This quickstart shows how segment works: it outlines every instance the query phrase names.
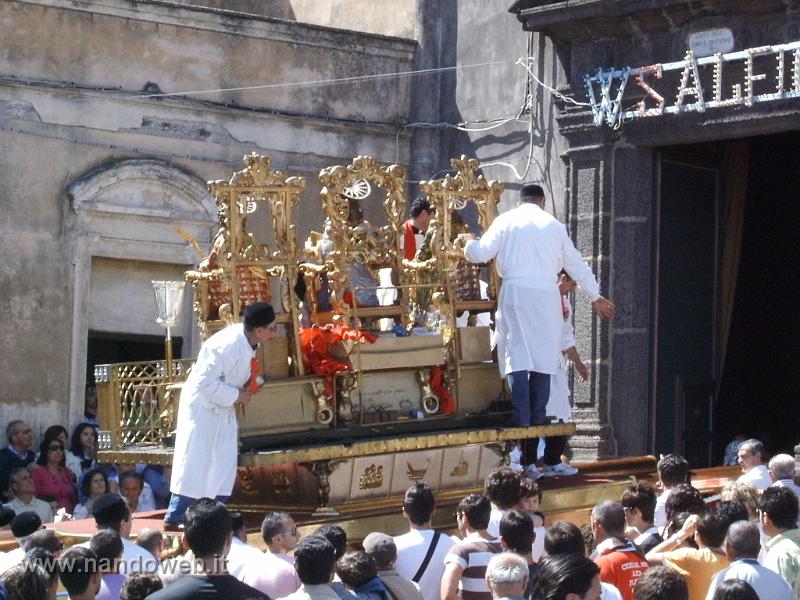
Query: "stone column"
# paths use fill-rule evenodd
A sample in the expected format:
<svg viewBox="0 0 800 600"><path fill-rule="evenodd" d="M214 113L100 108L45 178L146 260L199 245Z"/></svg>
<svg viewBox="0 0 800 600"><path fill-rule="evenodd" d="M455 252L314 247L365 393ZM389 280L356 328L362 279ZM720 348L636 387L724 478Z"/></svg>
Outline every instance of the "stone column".
<svg viewBox="0 0 800 600"><path fill-rule="evenodd" d="M601 319L593 312L589 298L578 292L575 298L575 321L577 350L591 371L591 380L583 384L573 376L573 400L578 432L570 441L577 460L592 460L612 456L631 456L646 453L649 447L651 310L653 185L653 151L621 143L610 131L583 125L568 137L571 146L564 156L568 166L567 227L577 247L598 278L603 295L613 300L617 307L617 317L610 322ZM561 129L570 132L568 124Z"/></svg>

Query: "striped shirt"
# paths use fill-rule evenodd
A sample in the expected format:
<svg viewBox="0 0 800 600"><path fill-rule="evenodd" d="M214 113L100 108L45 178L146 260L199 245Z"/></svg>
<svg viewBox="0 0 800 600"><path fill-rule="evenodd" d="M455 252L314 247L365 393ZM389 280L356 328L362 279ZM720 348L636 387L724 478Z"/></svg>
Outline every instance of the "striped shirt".
<svg viewBox="0 0 800 600"><path fill-rule="evenodd" d="M493 555L502 551L499 540L488 541L478 533L472 533L463 540L454 545L449 551L444 560L445 565L454 564L460 566L463 570L459 587L462 600L491 600L492 596L487 586L485 579L486 566Z"/></svg>

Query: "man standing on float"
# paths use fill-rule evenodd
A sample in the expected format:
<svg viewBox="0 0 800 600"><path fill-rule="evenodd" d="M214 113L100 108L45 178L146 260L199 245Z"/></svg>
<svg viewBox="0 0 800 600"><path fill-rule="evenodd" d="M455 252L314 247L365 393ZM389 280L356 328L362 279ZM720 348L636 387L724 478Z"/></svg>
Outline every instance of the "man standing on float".
<svg viewBox="0 0 800 600"><path fill-rule="evenodd" d="M253 374L252 366L257 346L273 339L276 334L275 314L272 305L258 301L245 309L242 323L232 325L218 332L205 341L181 391L170 490L172 495L164 521L173 526L180 524L189 505L198 498L209 497L225 503L230 496L236 477L238 447L238 433L235 404L247 405L253 395L247 385Z"/></svg>
<svg viewBox="0 0 800 600"><path fill-rule="evenodd" d="M511 391L512 421L517 427L546 424L546 406L549 398L550 376L556 372L561 355L562 327L563 321L557 275L563 268L590 298L597 314L608 319L613 318L615 310L613 303L600 295L597 281L568 236L565 226L544 210L545 196L539 185L529 183L521 186L519 206L498 216L480 240L469 234L462 234L461 238L466 240L464 255L469 262L483 263L494 258L497 271L503 279L496 315L496 334L498 358L501 374L506 377ZM535 466L538 437L522 442L522 460L526 475L535 478L541 475Z"/></svg>

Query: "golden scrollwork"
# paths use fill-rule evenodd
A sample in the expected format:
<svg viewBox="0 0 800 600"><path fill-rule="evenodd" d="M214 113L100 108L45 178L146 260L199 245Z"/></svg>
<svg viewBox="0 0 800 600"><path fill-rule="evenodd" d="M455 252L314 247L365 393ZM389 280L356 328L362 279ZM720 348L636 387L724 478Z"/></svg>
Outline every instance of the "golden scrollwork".
<svg viewBox="0 0 800 600"><path fill-rule="evenodd" d="M252 152L243 159L245 168L234 173L228 181L220 180L208 182L208 189L216 201L219 226L212 242L211 253L200 264L197 270L187 272L185 278L192 283L195 291L194 308L203 337L207 337L228 324L237 321L244 307L257 301L271 302L270 279L277 276L281 281L279 298L285 314L277 320L285 324L290 344L291 362L294 375L303 375L303 368L299 346L299 303L295 296L287 292L297 279L299 256L293 221L293 211L300 201L300 192L305 188L305 179L298 177L287 177L280 171L270 169L270 159ZM266 210L266 218L272 225L272 244L268 243L264 218L257 214ZM257 217L258 226L248 226L248 220Z"/></svg>
<svg viewBox="0 0 800 600"><path fill-rule="evenodd" d="M332 293L332 299L338 310L349 318L351 314L350 306L344 301L346 290L352 290L350 276L352 265L364 265L377 281L377 270L387 267L398 273L402 267L399 243L406 203L404 168L398 165L382 167L370 156L358 156L347 166L339 165L323 169L320 174L322 206L329 223L329 233L333 248L325 258L325 265ZM359 197L368 202L373 184L384 192L381 201L386 220L384 226L368 225L362 221L353 223L352 202Z"/></svg>
<svg viewBox="0 0 800 600"><path fill-rule="evenodd" d="M371 464L359 478L359 490L377 489L382 487L384 483L383 466L379 465Z"/></svg>
<svg viewBox="0 0 800 600"><path fill-rule="evenodd" d="M283 471L279 471L272 474L271 480L271 484L273 491L276 495L287 495L291 494L291 480Z"/></svg>

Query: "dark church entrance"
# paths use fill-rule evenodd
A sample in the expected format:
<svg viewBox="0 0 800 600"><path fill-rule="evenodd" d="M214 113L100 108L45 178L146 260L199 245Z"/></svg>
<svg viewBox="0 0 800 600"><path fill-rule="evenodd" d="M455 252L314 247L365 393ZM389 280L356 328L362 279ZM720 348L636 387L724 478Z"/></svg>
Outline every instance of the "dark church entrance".
<svg viewBox="0 0 800 600"><path fill-rule="evenodd" d="M654 366L652 433L655 452L677 451L686 455L693 467L721 464L725 445L737 434L762 439L771 453L792 452L800 420L800 382L797 376L797 354L800 349L800 282L798 228L800 221L800 165L796 159L800 133L788 133L733 141L666 148L660 152L658 224Z"/></svg>

